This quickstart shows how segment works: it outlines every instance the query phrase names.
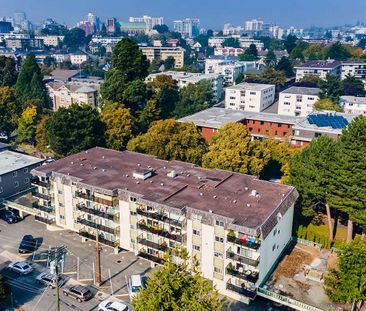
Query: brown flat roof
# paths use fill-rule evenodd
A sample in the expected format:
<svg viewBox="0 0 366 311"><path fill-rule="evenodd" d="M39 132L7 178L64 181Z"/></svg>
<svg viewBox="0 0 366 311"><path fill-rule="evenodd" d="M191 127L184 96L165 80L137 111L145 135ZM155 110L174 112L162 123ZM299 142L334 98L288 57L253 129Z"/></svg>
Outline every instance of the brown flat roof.
<svg viewBox="0 0 366 311"><path fill-rule="evenodd" d="M296 190L292 187L260 180L253 176L214 169L204 169L188 163L177 161L164 161L148 155L125 151L121 152L97 147L92 149L70 156L34 170L35 174L52 174L53 172L78 179L80 183L111 191L115 191L119 189L126 190L135 194L145 200L173 207L179 209L191 208L233 219L233 223L244 227L255 229L263 225L288 197L292 197L290 204L294 203L297 197ZM152 176L144 180L135 178L134 173L140 174L147 170L153 171ZM176 177L170 177L166 174L176 172ZM258 195L253 195L254 189Z"/></svg>

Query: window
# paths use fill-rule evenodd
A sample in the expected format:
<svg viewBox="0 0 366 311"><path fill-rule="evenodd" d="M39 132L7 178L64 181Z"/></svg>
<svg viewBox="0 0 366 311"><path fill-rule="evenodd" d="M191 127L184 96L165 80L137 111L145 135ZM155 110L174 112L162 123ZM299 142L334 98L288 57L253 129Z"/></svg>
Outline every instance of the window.
<svg viewBox="0 0 366 311"><path fill-rule="evenodd" d="M24 182L25 184L29 183L30 179L29 181L29 178L25 178Z"/></svg>
<svg viewBox="0 0 366 311"><path fill-rule="evenodd" d="M276 228L273 232L273 236L275 236L277 232L277 230Z"/></svg>
<svg viewBox="0 0 366 311"><path fill-rule="evenodd" d="M216 226L224 227L224 222L222 221L216 220Z"/></svg>
<svg viewBox="0 0 366 311"><path fill-rule="evenodd" d="M222 269L217 267L214 267L214 272L221 274L222 274Z"/></svg>
<svg viewBox="0 0 366 311"><path fill-rule="evenodd" d="M12 176L13 174L13 177L17 177L17 172L15 172L17 171L13 172Z"/></svg>
<svg viewBox="0 0 366 311"><path fill-rule="evenodd" d="M218 258L223 259L223 254L218 252L216 252L215 251L214 256Z"/></svg>
<svg viewBox="0 0 366 311"><path fill-rule="evenodd" d="M256 95L256 92L250 92L250 95Z"/></svg>
<svg viewBox="0 0 366 311"><path fill-rule="evenodd" d="M134 215L133 216L137 215L137 212L135 211L130 211L130 215Z"/></svg>
<svg viewBox="0 0 366 311"><path fill-rule="evenodd" d="M200 236L200 230L193 229L193 235L195 235Z"/></svg>
<svg viewBox="0 0 366 311"><path fill-rule="evenodd" d="M193 245L193 250L198 251L200 251L200 246L196 245Z"/></svg>
<svg viewBox="0 0 366 311"><path fill-rule="evenodd" d="M282 124L280 123L278 123L278 128L281 128L282 126Z"/></svg>
<svg viewBox="0 0 366 311"><path fill-rule="evenodd" d="M63 193L63 191L59 190L58 189L58 194L62 195Z"/></svg>
<svg viewBox="0 0 366 311"><path fill-rule="evenodd" d="M24 173L28 173L28 168L24 168L23 171Z"/></svg>
<svg viewBox="0 0 366 311"><path fill-rule="evenodd" d="M221 243L225 242L223 241L225 240L221 237L215 236L215 241Z"/></svg>
<svg viewBox="0 0 366 311"><path fill-rule="evenodd" d="M272 248L272 250L273 252L276 248L276 244L274 244Z"/></svg>
<svg viewBox="0 0 366 311"><path fill-rule="evenodd" d="M264 121L260 121L260 124L263 125L264 125Z"/></svg>
<svg viewBox="0 0 366 311"><path fill-rule="evenodd" d="M276 135L278 135L278 131L276 129L275 134Z"/></svg>
<svg viewBox="0 0 366 311"><path fill-rule="evenodd" d="M0 193L4 192L3 191L3 187L0 187Z"/></svg>
<svg viewBox="0 0 366 311"><path fill-rule="evenodd" d="M315 137L319 137L323 134L320 133L315 133Z"/></svg>
<svg viewBox="0 0 366 311"><path fill-rule="evenodd" d="M134 197L130 197L130 201L132 202L136 202L138 200Z"/></svg>
<svg viewBox="0 0 366 311"><path fill-rule="evenodd" d="M60 218L61 220L65 220L65 216L60 214Z"/></svg>
<svg viewBox="0 0 366 311"><path fill-rule="evenodd" d="M14 188L17 188L19 186L19 182L17 181L15 181L14 184Z"/></svg>

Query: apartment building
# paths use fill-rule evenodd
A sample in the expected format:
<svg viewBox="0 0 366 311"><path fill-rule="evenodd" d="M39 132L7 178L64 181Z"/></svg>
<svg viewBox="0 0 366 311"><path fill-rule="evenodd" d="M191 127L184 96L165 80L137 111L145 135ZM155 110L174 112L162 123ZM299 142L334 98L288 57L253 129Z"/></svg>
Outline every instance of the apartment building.
<svg viewBox="0 0 366 311"><path fill-rule="evenodd" d="M146 24L146 30L148 31L152 30L155 26L162 25L164 24L164 18L162 17L154 17L143 15L145 16L139 17L129 17L129 22L138 22L142 23L142 22Z"/></svg>
<svg viewBox="0 0 366 311"><path fill-rule="evenodd" d="M182 68L184 65L184 54L185 50L183 48L179 47L161 47L155 46L153 47L140 47L140 49L150 62L156 59L166 60L169 57L173 57L175 60L175 68Z"/></svg>
<svg viewBox="0 0 366 311"><path fill-rule="evenodd" d="M47 35L43 36L44 35L38 35L34 37L37 39L42 40L44 45L50 47L59 47L63 40L64 40L64 36L51 35Z"/></svg>
<svg viewBox="0 0 366 311"><path fill-rule="evenodd" d="M366 97L346 96L341 96L340 99L340 103L343 108L343 111L348 114L362 115L366 115Z"/></svg>
<svg viewBox="0 0 366 311"><path fill-rule="evenodd" d="M253 20L249 20L244 22L244 30L247 31L262 31L263 29L264 22L262 20L254 19Z"/></svg>
<svg viewBox="0 0 366 311"><path fill-rule="evenodd" d="M310 61L303 64L295 67L296 73L296 81L300 81L304 76L309 75L314 75L318 76L322 79L325 79L327 74L332 74L340 77L341 75L341 67L342 63L340 61L332 60L317 60L315 61Z"/></svg>
<svg viewBox="0 0 366 311"><path fill-rule="evenodd" d="M157 76L162 75L167 75L171 77L177 81L178 88L183 88L190 84L195 84L203 80L211 82L212 87L212 91L216 101L222 101L224 94L224 77L220 74L210 74L194 73L178 71L167 71L163 72L151 74L145 79L145 82L153 82Z"/></svg>
<svg viewBox="0 0 366 311"><path fill-rule="evenodd" d="M133 35L145 34L148 30L147 29L147 24L144 22L122 22L122 21L119 23L120 25L121 32Z"/></svg>
<svg viewBox="0 0 366 311"><path fill-rule="evenodd" d="M214 50L214 55L219 56L225 56L223 57L233 56L237 57L242 54L243 54L245 50L243 48L239 48L223 47L216 47Z"/></svg>
<svg viewBox="0 0 366 311"><path fill-rule="evenodd" d="M255 45L259 51L264 49L264 45L262 41L251 38L246 37L242 37L233 35L232 38L236 38L239 42L240 43L240 47L244 49L248 48L251 44ZM231 37L210 37L208 41L208 46L218 48L223 48L222 43L227 39Z"/></svg>
<svg viewBox="0 0 366 311"><path fill-rule="evenodd" d="M345 79L348 75L351 76L364 80L366 79L366 62L358 61L344 61L343 63L342 61L341 76L341 80Z"/></svg>
<svg viewBox="0 0 366 311"><path fill-rule="evenodd" d="M291 87L279 93L278 114L283 115L300 116L302 117L310 114L313 110L314 103L319 100L319 88L297 87Z"/></svg>
<svg viewBox="0 0 366 311"><path fill-rule="evenodd" d="M77 53L73 53L69 54L71 63L74 65L80 65L85 62L87 62L89 58L87 54L80 52L75 52Z"/></svg>
<svg viewBox="0 0 366 311"><path fill-rule="evenodd" d="M173 23L173 27L174 31L180 33L183 37L187 38L191 38L197 36L199 33L200 20L196 18L185 18L187 19L179 20L175 20Z"/></svg>
<svg viewBox="0 0 366 311"><path fill-rule="evenodd" d="M50 225L56 225L65 229L78 232L84 239L94 239L98 233L100 243L114 247L116 251L120 248L132 251L138 256L157 264L164 263L163 255L168 249L181 246L187 249L188 253L198 259L200 269L204 277L212 281L221 294L246 303L255 298L257 288L264 279L286 247L291 238L294 204L298 196L297 192L293 187L259 180L255 177L221 170L212 170L202 169L194 165L177 161L163 161L151 156L126 151L122 152L97 147L65 158L32 171L35 178L32 184L38 188L34 195L38 201L32 208L24 207L24 211L36 215L36 219ZM6 206L13 206L12 202L6 201ZM18 204L16 207L22 211L23 207Z"/></svg>
<svg viewBox="0 0 366 311"><path fill-rule="evenodd" d="M230 109L247 111L256 112L260 112L268 107L273 104L275 97L275 85L264 84L250 83L241 83L234 86L227 87L225 90L225 108Z"/></svg>
<svg viewBox="0 0 366 311"><path fill-rule="evenodd" d="M98 107L99 97L99 93L100 85L98 84L71 82L51 82L46 85L49 95L52 100L53 106L53 110L56 111L62 107L67 108L74 104L85 104L90 105L94 107Z"/></svg>
<svg viewBox="0 0 366 311"><path fill-rule="evenodd" d="M15 194L23 191L31 187L31 170L41 165L44 160L9 150L4 146L0 151L0 200L6 198Z"/></svg>

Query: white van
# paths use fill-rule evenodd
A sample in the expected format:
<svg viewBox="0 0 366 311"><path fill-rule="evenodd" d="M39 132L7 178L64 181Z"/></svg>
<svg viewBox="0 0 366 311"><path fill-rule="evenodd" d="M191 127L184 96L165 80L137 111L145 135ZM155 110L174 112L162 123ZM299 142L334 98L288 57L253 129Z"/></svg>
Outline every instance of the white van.
<svg viewBox="0 0 366 311"><path fill-rule="evenodd" d="M142 288L143 288L143 284L141 275L131 275L130 279L129 280L129 289L130 299L132 300L136 295L138 291Z"/></svg>

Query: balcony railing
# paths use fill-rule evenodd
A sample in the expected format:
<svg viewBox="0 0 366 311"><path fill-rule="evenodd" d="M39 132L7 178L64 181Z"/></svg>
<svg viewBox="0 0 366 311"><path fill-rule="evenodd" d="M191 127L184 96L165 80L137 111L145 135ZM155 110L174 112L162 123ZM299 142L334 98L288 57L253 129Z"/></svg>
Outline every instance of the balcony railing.
<svg viewBox="0 0 366 311"><path fill-rule="evenodd" d="M77 221L77 222L83 225L96 229L112 234L118 234L119 230L119 227L113 228L108 227L82 218L78 216Z"/></svg>
<svg viewBox="0 0 366 311"><path fill-rule="evenodd" d="M233 276L247 281L252 283L256 283L259 277L259 276L258 272L250 272L243 271L245 272L240 272L234 268L232 267L227 267L226 269L226 273Z"/></svg>
<svg viewBox="0 0 366 311"><path fill-rule="evenodd" d="M228 235L227 237L227 241L232 243L236 244L253 249L258 250L260 246L260 241L256 240L255 242L250 239L242 239Z"/></svg>
<svg viewBox="0 0 366 311"><path fill-rule="evenodd" d="M173 225L178 227L182 227L182 221L180 221L170 218L167 216L157 212L149 212L145 210L138 208L137 210L137 214L156 220L168 223L168 224Z"/></svg>
<svg viewBox="0 0 366 311"><path fill-rule="evenodd" d="M150 226L144 223L138 223L137 226L138 229L155 234L166 238L174 240L181 243L182 241L182 235L181 235L170 233L167 231L163 229L154 227L155 226Z"/></svg>
<svg viewBox="0 0 366 311"><path fill-rule="evenodd" d="M164 264L164 260L163 258L152 255L145 252L139 252L138 255L140 257L154 262L158 264Z"/></svg>
<svg viewBox="0 0 366 311"><path fill-rule="evenodd" d="M37 202L36 202L32 204L32 207L41 211L43 211L48 213L52 213L53 212L53 208L50 206L46 206L42 205Z"/></svg>
<svg viewBox="0 0 366 311"><path fill-rule="evenodd" d="M253 266L253 267L257 267L259 263L259 260L252 259L235 253L229 250L227 253L226 258L234 260L239 262L242 263Z"/></svg>
<svg viewBox="0 0 366 311"><path fill-rule="evenodd" d="M76 204L77 209L83 212L100 217L111 220L115 220L118 218L118 214L117 213L113 215L105 212L100 211L95 209L89 208L86 206L82 204Z"/></svg>
<svg viewBox="0 0 366 311"><path fill-rule="evenodd" d="M254 290L247 289L243 287L241 287L228 283L227 282L226 289L227 289L235 292L245 296L251 299L252 301L256 296L256 291Z"/></svg>
<svg viewBox="0 0 366 311"><path fill-rule="evenodd" d="M47 194L40 193L37 191L35 191L32 193L34 197L45 200L50 201L51 201L51 195Z"/></svg>
<svg viewBox="0 0 366 311"><path fill-rule="evenodd" d="M99 237L99 242L106 245L113 247L115 247L119 246L119 242L117 241L113 241L106 239L102 237ZM88 232L84 231L80 231L79 234L80 235L84 237L95 241L96 240L96 236Z"/></svg>
<svg viewBox="0 0 366 311"><path fill-rule="evenodd" d="M165 244L156 243L148 240L144 238L138 237L137 240L138 243L146 246L156 250L165 251L168 249L168 246Z"/></svg>
<svg viewBox="0 0 366 311"><path fill-rule="evenodd" d="M50 187L50 183L49 182L45 182L38 179L39 178L33 178L35 179L31 179L31 184L37 186L46 187L46 188Z"/></svg>
<svg viewBox="0 0 366 311"><path fill-rule="evenodd" d="M51 225L52 224L55 222L54 219L47 218L36 215L35 217L35 221L36 220L40 222L44 222L43 223Z"/></svg>
<svg viewBox="0 0 366 311"><path fill-rule="evenodd" d="M116 198L112 200L112 201L100 198L91 194L89 194L79 191L78 190L75 194L75 196L83 199L95 202L100 204L109 206L113 207L118 206L118 201Z"/></svg>

